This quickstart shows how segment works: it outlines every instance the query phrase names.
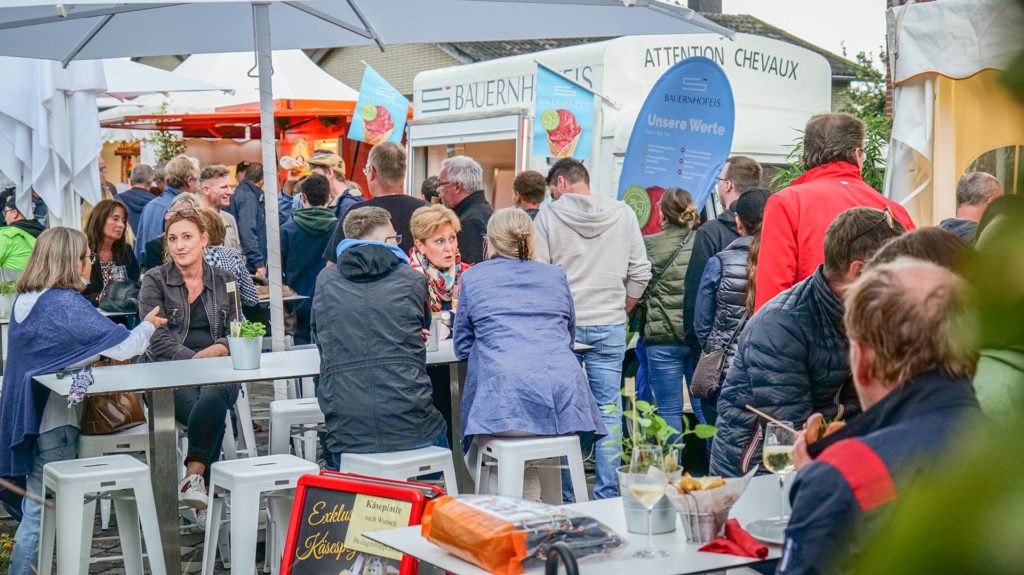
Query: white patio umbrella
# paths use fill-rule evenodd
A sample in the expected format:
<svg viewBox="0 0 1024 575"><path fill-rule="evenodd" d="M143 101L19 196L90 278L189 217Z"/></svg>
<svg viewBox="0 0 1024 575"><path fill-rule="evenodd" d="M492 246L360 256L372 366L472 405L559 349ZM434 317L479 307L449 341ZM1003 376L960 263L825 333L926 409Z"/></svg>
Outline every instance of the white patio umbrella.
<svg viewBox="0 0 1024 575"><path fill-rule="evenodd" d="M81 59L256 50L260 88L263 165L276 166L270 74L272 49L316 48L375 44L383 50L387 44L481 41L710 32L731 36L732 32L677 4L660 0L322 0L298 1L204 0L170 3L124 0L116 4L94 0L79 0L72 4L24 0L8 0L0 11L0 54L57 60L65 63ZM265 190L266 197L272 338L275 351L284 347L276 180L268 177ZM246 23L252 23L253 35L232 32L246 29ZM157 22L162 33L152 33Z"/></svg>
<svg viewBox="0 0 1024 575"><path fill-rule="evenodd" d="M51 221L60 224L72 224L79 219L79 197L95 204L101 199L97 158L100 151L99 131L96 96L106 89L102 64L98 62L77 62L65 68L56 62L23 58L0 57L0 76L6 79L0 86L0 170L16 185L18 209L28 215L32 210L31 190L35 191L48 206Z"/></svg>

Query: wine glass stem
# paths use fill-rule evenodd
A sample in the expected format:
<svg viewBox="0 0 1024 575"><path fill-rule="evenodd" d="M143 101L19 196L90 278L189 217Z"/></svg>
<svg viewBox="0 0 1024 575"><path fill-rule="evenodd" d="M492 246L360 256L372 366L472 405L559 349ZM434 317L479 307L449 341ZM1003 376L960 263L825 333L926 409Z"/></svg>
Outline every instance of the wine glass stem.
<svg viewBox="0 0 1024 575"><path fill-rule="evenodd" d="M785 476L782 474L778 474L780 489L779 493L780 495L780 519L786 519L786 510L785 497L784 482Z"/></svg>
<svg viewBox="0 0 1024 575"><path fill-rule="evenodd" d="M653 551L652 532L653 534L653 508L648 508L648 528L647 547L647 551Z"/></svg>

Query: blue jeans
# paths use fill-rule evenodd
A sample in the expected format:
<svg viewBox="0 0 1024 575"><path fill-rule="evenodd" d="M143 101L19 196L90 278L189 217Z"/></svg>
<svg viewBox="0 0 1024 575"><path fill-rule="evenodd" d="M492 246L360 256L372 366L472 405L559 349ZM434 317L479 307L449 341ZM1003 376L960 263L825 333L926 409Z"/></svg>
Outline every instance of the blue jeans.
<svg viewBox="0 0 1024 575"><path fill-rule="evenodd" d="M37 438L35 455L31 472L26 481L26 492L41 497L43 493L42 479L44 466L49 463L76 459L78 455L78 442L80 430L73 426L67 425L45 432ZM23 516L15 535L15 544L13 548L9 573L13 575L34 575L38 559L42 505L26 497L22 501Z"/></svg>
<svg viewBox="0 0 1024 575"><path fill-rule="evenodd" d="M617 472L620 462L618 442L621 438L621 375L626 346L626 324L613 324L598 326L580 326L576 328L576 342L594 347L593 350L576 354L584 366L592 393L599 408L609 404L619 407L618 413L600 415L609 433L597 442L596 457L596 476L594 490L594 499L610 498L619 496ZM563 470L563 500L573 501L567 470ZM591 448L585 443L582 447L585 453Z"/></svg>
<svg viewBox="0 0 1024 575"><path fill-rule="evenodd" d="M684 379L684 363L688 354L688 348L680 345L645 345L645 358L640 359L644 363L658 414L665 419L668 424L681 432L683 428L683 398L682 387ZM698 402L693 401L694 411L698 412ZM680 437L676 435L669 440L674 441Z"/></svg>
<svg viewBox="0 0 1024 575"><path fill-rule="evenodd" d="M430 441L423 444L409 447L408 450L419 449L427 447L442 447L447 449L450 445L447 436L447 428L443 428L439 434ZM336 452L326 453L325 458L331 470L339 470L341 461L342 453ZM424 477L430 479L441 476L432 474Z"/></svg>

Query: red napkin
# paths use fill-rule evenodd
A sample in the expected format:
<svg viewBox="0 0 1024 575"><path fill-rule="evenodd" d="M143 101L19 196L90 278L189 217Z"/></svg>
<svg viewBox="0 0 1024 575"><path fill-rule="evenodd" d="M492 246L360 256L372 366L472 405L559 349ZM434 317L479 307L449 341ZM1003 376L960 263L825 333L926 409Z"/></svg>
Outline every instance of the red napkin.
<svg viewBox="0 0 1024 575"><path fill-rule="evenodd" d="M758 542L746 531L740 525L736 519L729 519L726 524L724 537L715 540L701 547L698 551L728 554L739 556L765 559L768 554L768 548Z"/></svg>

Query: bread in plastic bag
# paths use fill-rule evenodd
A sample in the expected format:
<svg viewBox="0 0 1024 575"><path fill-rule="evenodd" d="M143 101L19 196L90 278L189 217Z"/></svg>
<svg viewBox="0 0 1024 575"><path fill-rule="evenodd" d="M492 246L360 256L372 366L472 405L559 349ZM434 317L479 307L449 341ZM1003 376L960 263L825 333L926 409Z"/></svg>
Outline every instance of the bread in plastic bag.
<svg viewBox="0 0 1024 575"><path fill-rule="evenodd" d="M543 565L551 545L558 542L567 544L577 559L599 554L611 553L627 545L625 540L596 519L555 506L508 497L484 495L458 497L444 496L428 503L422 521L422 535L430 541L457 556L497 575L517 575L527 568Z"/></svg>

